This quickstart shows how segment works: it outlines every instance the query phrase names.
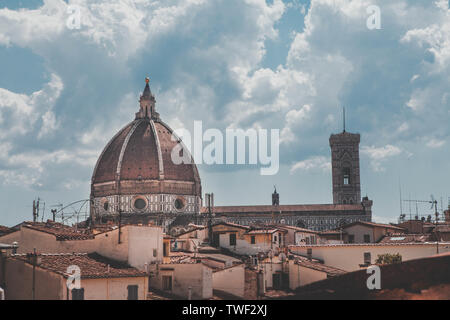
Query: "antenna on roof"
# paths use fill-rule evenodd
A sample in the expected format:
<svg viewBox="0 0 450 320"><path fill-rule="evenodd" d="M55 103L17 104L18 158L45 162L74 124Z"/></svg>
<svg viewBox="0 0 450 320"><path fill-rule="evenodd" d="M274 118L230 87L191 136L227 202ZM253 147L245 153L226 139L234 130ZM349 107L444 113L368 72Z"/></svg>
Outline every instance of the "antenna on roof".
<svg viewBox="0 0 450 320"><path fill-rule="evenodd" d="M346 124L345 105L343 108L343 131L345 134L346 130Z"/></svg>

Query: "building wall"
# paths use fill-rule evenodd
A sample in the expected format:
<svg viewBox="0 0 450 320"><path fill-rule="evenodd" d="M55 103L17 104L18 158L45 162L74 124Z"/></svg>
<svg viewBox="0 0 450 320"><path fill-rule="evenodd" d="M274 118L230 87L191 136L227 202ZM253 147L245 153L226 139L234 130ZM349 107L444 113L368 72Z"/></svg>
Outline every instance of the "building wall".
<svg viewBox="0 0 450 320"><path fill-rule="evenodd" d="M295 243L293 244L298 245L305 244L308 242L311 244L315 244L319 238L317 234L302 232L297 231L295 234Z"/></svg>
<svg viewBox="0 0 450 320"><path fill-rule="evenodd" d="M2 264L0 264L0 269L4 265L5 267L4 273L6 280L5 291L7 300L32 300L33 266L24 262L13 259L8 259ZM35 273L35 300L59 300L63 298L63 288L61 284L61 276L47 271L36 266ZM0 275L3 275L3 270L1 270ZM0 282L4 282L2 278Z"/></svg>
<svg viewBox="0 0 450 320"><path fill-rule="evenodd" d="M347 234L347 239L349 235L354 235L354 243L365 243L364 240L364 235L367 234L370 236L370 243L372 243L376 241L375 237L373 228L367 226L361 225L355 225L343 229Z"/></svg>
<svg viewBox="0 0 450 320"><path fill-rule="evenodd" d="M23 227L18 231L4 237L11 236L8 238L0 238L2 242L10 244L15 241L19 242L18 253L32 253L35 247L38 252L53 253L82 252L91 252L95 246L95 240L89 240L63 241L57 241L54 235L24 227Z"/></svg>
<svg viewBox="0 0 450 320"><path fill-rule="evenodd" d="M202 244L206 239L208 236L208 232L207 228L203 228L205 229L191 231L191 232L183 234L177 237L177 249L185 251L194 252L198 246ZM178 240L182 240L183 241L178 241Z"/></svg>
<svg viewBox="0 0 450 320"><path fill-rule="evenodd" d="M279 272L283 271L283 267L281 263L272 263L268 262L261 265L263 265L263 269L265 284L265 288L272 288L273 286L273 274Z"/></svg>
<svg viewBox="0 0 450 320"><path fill-rule="evenodd" d="M263 237L259 237L259 243L257 240L255 244L250 244L250 239L246 240L244 239L240 239L237 237L236 241L236 245L230 245L230 233L222 233L219 237L219 247L225 248L238 254L248 255L252 255L256 254L260 252L267 252L272 248L270 241L262 241ZM275 244L273 247L276 247Z"/></svg>
<svg viewBox="0 0 450 320"><path fill-rule="evenodd" d="M172 276L172 291L169 292L184 298L188 298L189 287L191 287L191 294L192 299L208 299L212 297L213 280L212 279L212 269L200 263L187 263L183 264L169 264L153 265L149 267L153 275L150 278L150 287L157 288L155 289L163 290L163 276Z"/></svg>
<svg viewBox="0 0 450 320"><path fill-rule="evenodd" d="M147 292L147 277L127 277L125 278L115 278L107 279L109 278L95 279L81 279L81 286L84 290L84 296L85 300L128 300L128 285L138 285L138 300L145 300ZM71 292L69 292L69 300L73 299L72 298ZM67 298L67 292L64 297Z"/></svg>
<svg viewBox="0 0 450 320"><path fill-rule="evenodd" d="M170 213L174 212L181 213L196 213L200 212L201 202L201 196L189 195L195 188L194 183L184 182L178 182L179 190L174 190L176 194L156 194L154 193L142 194L142 184L137 188L132 188L133 194L119 196L116 194L112 194L93 198L94 204L92 211L95 216L110 216L118 214L119 202L121 211L128 214L130 213L138 215L143 214L149 214ZM134 201L138 198L142 198L146 203L145 208L141 210L134 208ZM185 204L183 208L179 210L175 208L175 199L182 198ZM92 188L97 190L102 187L98 185ZM105 210L104 204L108 202L107 210ZM127 183L126 181L121 181L121 186ZM157 181L154 183L158 184L161 182ZM105 192L99 191L100 194Z"/></svg>
<svg viewBox="0 0 450 320"><path fill-rule="evenodd" d="M401 253L403 261L432 256L436 254L436 244L431 243L429 244L408 244L390 245L368 244L344 245L322 246L290 246L290 250L303 256L307 256L307 249L312 248L312 257L323 261L325 265L331 266L337 268L347 271L353 271L361 269L359 265L364 263L364 252L371 252L371 262L374 263L378 255L389 253L392 254ZM450 252L450 243L441 243L439 246L439 253Z"/></svg>
<svg viewBox="0 0 450 320"><path fill-rule="evenodd" d="M370 242L373 243L378 242L385 234L399 232L398 230L381 227L373 227L362 225L354 225L342 229L349 235L354 235L354 243L364 243L364 235L367 234L370 236Z"/></svg>
<svg viewBox="0 0 450 320"><path fill-rule="evenodd" d="M257 271L246 268L245 271L245 277L244 294L244 298L248 300L256 300L258 297L258 285L257 280L258 282L257 274L258 276Z"/></svg>
<svg viewBox="0 0 450 320"><path fill-rule="evenodd" d="M369 202L364 212L362 208L358 210L353 210L353 212L338 210L333 211L309 212L304 213L302 212L290 214L282 214L279 220L284 220L286 225L301 227L316 231L320 231L334 229L341 225L359 221L366 221L370 222L372 218L371 211L371 206ZM271 215L263 214L238 214L234 213L233 216L230 215L225 218L229 222L244 225L248 225L260 223L263 224L273 224L273 219ZM221 217L217 213L216 216Z"/></svg>
<svg viewBox="0 0 450 320"><path fill-rule="evenodd" d="M227 292L236 296L244 298L245 276L245 266L243 264L214 272L213 273L213 289L215 289Z"/></svg>
<svg viewBox="0 0 450 320"><path fill-rule="evenodd" d="M292 259L289 263L289 288L293 290L301 286L307 285L307 284L326 279L328 275L324 272L308 268L295 264Z"/></svg>
<svg viewBox="0 0 450 320"><path fill-rule="evenodd" d="M9 243L16 241L19 243L18 253L30 253L36 248L37 252L44 253L89 253L96 252L106 257L120 261L127 262L132 266L140 269L144 268L145 263L151 263L157 261L162 261L163 249L163 239L162 228L158 227L142 226L125 226L121 228L120 243L119 242L119 230L117 229L103 233L97 234L94 239L82 240L58 241L54 235L24 227L18 231L5 237L9 236L9 238L1 239L2 242ZM156 256L152 253L155 248Z"/></svg>
<svg viewBox="0 0 450 320"><path fill-rule="evenodd" d="M151 263L162 262L163 258L163 235L162 228L158 227L138 226L128 226L126 230L128 234L128 263L132 266L141 270L145 270L145 265Z"/></svg>

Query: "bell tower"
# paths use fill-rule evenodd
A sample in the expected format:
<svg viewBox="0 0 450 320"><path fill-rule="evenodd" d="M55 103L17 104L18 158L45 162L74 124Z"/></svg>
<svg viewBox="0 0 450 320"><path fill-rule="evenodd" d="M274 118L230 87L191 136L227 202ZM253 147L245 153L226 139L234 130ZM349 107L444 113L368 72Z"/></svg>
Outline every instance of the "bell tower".
<svg viewBox="0 0 450 320"><path fill-rule="evenodd" d="M357 204L361 203L360 172L360 163L359 152L360 134L357 134L346 132L345 127L345 109L344 112L344 128L342 133L331 135L329 141L331 149L332 165L333 202L335 204Z"/></svg>

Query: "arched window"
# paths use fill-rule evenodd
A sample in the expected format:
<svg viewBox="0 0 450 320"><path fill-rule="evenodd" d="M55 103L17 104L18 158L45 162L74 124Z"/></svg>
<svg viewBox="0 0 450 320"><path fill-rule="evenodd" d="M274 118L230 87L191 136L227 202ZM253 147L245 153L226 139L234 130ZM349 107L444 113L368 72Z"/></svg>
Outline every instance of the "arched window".
<svg viewBox="0 0 450 320"><path fill-rule="evenodd" d="M345 185L349 185L350 183L350 169L349 167L345 167L343 170L343 184Z"/></svg>

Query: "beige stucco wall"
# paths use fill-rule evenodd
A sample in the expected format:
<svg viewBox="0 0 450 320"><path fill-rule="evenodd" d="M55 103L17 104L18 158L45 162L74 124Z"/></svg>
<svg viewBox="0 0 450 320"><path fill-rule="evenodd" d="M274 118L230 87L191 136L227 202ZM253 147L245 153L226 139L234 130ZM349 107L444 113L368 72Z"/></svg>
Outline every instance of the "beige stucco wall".
<svg viewBox="0 0 450 320"><path fill-rule="evenodd" d="M130 226L126 227L128 239L128 262L131 266L145 271L145 264L160 262L162 262L163 256L163 230L159 227L137 226Z"/></svg>
<svg viewBox="0 0 450 320"><path fill-rule="evenodd" d="M375 242L376 238L374 241L374 235L373 228L367 226L361 225L354 225L344 229L345 232L349 235L354 235L354 243L364 243L364 235L367 234L370 236L370 241L371 243Z"/></svg>
<svg viewBox="0 0 450 320"><path fill-rule="evenodd" d="M277 272L281 272L283 268L281 267L283 267L281 263L272 263L268 262L270 263L262 263L264 275L265 287L268 288L272 288L273 286L273 274Z"/></svg>
<svg viewBox="0 0 450 320"><path fill-rule="evenodd" d="M245 277L245 269L243 264L236 266L219 271L213 272L213 289L221 290L229 293L239 297L244 297Z"/></svg>
<svg viewBox="0 0 450 320"><path fill-rule="evenodd" d="M63 241L56 241L55 236L47 233L34 230L26 227L23 227L18 231L0 238L0 242L10 244L16 240L19 244L18 253L32 253L35 247L38 252L53 253L82 252L91 252L95 246L95 240Z"/></svg>
<svg viewBox="0 0 450 320"><path fill-rule="evenodd" d="M151 265L150 270L152 274L150 278L150 286L163 291L163 276L172 276L172 289L171 293L180 296L184 298L188 298L188 288L191 287L191 295L192 299L208 299L212 297L213 282L212 277L212 269L200 263L187 263L183 264L171 264Z"/></svg>
<svg viewBox="0 0 450 320"><path fill-rule="evenodd" d="M250 236L246 235L243 239L237 238L235 246L230 245L230 233L224 233L219 235L219 246L227 249L236 253L246 255L254 255L261 252L267 252L271 250L277 250L279 247L277 243L271 243L270 236L266 235L264 240L264 236L259 235L255 237L255 244L251 244Z"/></svg>
<svg viewBox="0 0 450 320"><path fill-rule="evenodd" d="M18 231L0 238L0 242L10 244L16 240L19 244L18 253L32 253L35 247L38 253L89 253L96 252L104 256L115 260L127 262L132 266L140 269L144 268L145 263L151 263L157 261L162 261L163 251L163 233L161 227L141 226L125 226L121 228L120 243L119 242L119 230L117 229L103 233L97 234L94 239L82 240L58 241L54 235L24 227ZM156 248L156 257L152 252Z"/></svg>
<svg viewBox="0 0 450 320"><path fill-rule="evenodd" d="M147 291L147 277L123 277L125 278L99 279L82 279L80 284L84 291L84 296L85 300L127 300L128 296L128 285L138 285L138 300L145 300ZM71 292L69 292L69 300L72 299ZM63 298L67 298L65 294Z"/></svg>
<svg viewBox="0 0 450 320"><path fill-rule="evenodd" d="M372 263L374 263L378 255L388 253L392 254L401 253L403 262L404 261L432 256L436 254L436 244L431 243L429 244L407 244L389 245L365 244L345 245L323 246L291 246L289 247L291 251L306 256L307 254L307 248L312 248L312 258L323 260L325 265L335 267L347 271L353 271L361 269L359 265L364 263L364 252L370 252L371 254ZM439 253L450 252L450 243L441 243L439 246Z"/></svg>
<svg viewBox="0 0 450 320"><path fill-rule="evenodd" d="M81 287L84 288L85 300L126 300L128 296L128 285L138 285L138 299L142 300L146 299L147 287L147 277L125 277L108 279L104 278L98 279L81 279ZM20 260L8 258L5 264L6 286L5 285L6 299L11 300L32 300L32 289L33 269L32 265ZM35 300L58 300L71 299L71 292L67 290L66 283L67 279L60 275L37 266L35 270Z"/></svg>
<svg viewBox="0 0 450 320"><path fill-rule="evenodd" d="M7 259L5 263L5 273L6 279L5 294L7 300L32 300L33 266L24 262L13 259ZM63 289L61 285L61 276L44 270L36 266L35 273L35 300L58 300L63 298Z"/></svg>
<svg viewBox="0 0 450 320"><path fill-rule="evenodd" d="M290 289L294 290L299 287L318 281L323 280L327 278L327 273L308 268L295 264L292 259L289 263L289 285Z"/></svg>

